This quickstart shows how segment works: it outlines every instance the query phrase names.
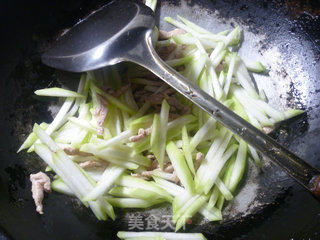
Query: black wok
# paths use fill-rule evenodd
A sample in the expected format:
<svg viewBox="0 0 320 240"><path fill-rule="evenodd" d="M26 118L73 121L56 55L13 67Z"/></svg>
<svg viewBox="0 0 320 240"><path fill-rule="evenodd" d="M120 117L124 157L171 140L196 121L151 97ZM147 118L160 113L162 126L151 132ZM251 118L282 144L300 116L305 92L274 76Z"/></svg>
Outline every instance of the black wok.
<svg viewBox="0 0 320 240"><path fill-rule="evenodd" d="M0 117L0 229L0 239L115 239L115 235L118 230L128 230L130 216L138 211L117 211L117 221L98 222L92 214L75 200L57 193L51 193L45 200L45 215L40 216L36 213L30 190L29 174L43 169L43 165L35 155L19 154L14 153L30 131L33 123L52 120L48 108L57 102L35 97L32 91L44 87L60 85L78 76L71 74L57 72L41 64L40 55L63 29L70 27L90 12L109 1L40 1L2 0L0 8L1 12ZM269 66L271 79L264 76L256 76L257 84L263 86L271 103L278 108L291 107L305 109L307 114L297 119L280 124L272 135L283 144L316 167L320 167L319 155L320 151L320 33L319 29L320 25L320 3L316 1L252 1L248 0L228 1L217 0L177 1L159 0L158 19L162 28L169 28L159 20L168 15L174 16L178 13L216 32L238 23L244 30L244 42L239 55L261 60ZM224 209L224 220L220 223L209 223L196 218L193 224L187 226L187 231L202 232L211 239L319 239L320 204L274 165L265 158L262 173L258 173L251 163L246 174L246 178L235 200L229 203ZM170 210L164 206L156 210L139 212L144 219L153 214L158 216L170 214Z"/></svg>

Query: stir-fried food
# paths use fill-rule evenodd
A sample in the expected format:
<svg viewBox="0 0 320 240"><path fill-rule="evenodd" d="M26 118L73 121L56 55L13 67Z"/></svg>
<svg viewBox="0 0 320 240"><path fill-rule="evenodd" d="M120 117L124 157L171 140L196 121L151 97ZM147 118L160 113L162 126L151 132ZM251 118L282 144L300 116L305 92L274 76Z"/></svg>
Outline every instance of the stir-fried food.
<svg viewBox="0 0 320 240"><path fill-rule="evenodd" d="M19 151L26 149L30 152L35 152L48 166L47 171L54 175L54 180L51 185L53 190L76 197L86 206L90 208L99 220L115 219L114 208L149 208L165 202L172 204L173 220L178 231L191 217L198 213L210 221L218 221L222 219L222 208L226 200L231 200L246 168L248 159L253 159L259 169L261 165L260 157L256 150L213 119L205 112L142 67L127 63L120 67L116 66L105 68L105 78L97 80L95 72L82 74L77 91L54 88L37 90L36 94L46 96L64 97L65 100L58 113L50 124L44 123L34 125L33 131L22 145ZM256 89L250 72L263 73L267 71L261 62L245 62L231 47L240 44L241 31L239 27L217 33L213 33L180 16L178 20L168 17L164 20L177 28L171 32L159 31L156 49L165 62L202 89L256 127L262 130L272 129L275 123L299 114L300 110L289 109L282 111L273 107L267 102L263 89ZM43 213L42 208L43 190L50 191L49 179L45 174L31 175L33 196L39 213ZM176 234L160 233L153 239L180 239ZM122 232L118 237L131 238L140 234ZM204 239L199 235L190 235L183 239ZM155 8L155 1L146 1L150 6ZM147 237L152 235L141 235Z"/></svg>

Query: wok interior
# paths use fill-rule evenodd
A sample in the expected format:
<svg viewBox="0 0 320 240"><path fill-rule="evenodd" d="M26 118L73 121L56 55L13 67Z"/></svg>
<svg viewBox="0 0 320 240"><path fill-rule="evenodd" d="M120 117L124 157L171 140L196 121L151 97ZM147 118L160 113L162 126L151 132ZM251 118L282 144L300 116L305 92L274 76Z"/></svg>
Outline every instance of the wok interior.
<svg viewBox="0 0 320 240"><path fill-rule="evenodd" d="M32 94L35 89L59 85L69 74L58 75L58 81L56 72L47 68L40 63L39 54L43 49L32 49L31 53L27 53L5 82L7 88L1 88L2 101L6 107L1 108L2 121L6 124L0 127L3 131L1 158L5 160L0 163L0 188L4 193L0 199L0 225L17 239L39 238L49 235L58 238L77 235L79 239L102 239L106 236L112 236L118 230L128 230L128 224L133 214L140 213L143 218L153 215L162 216L171 214L171 209L165 205L155 209L144 211L117 211L118 218L117 222L97 222L90 212L73 199L54 193L45 199L45 216L40 218L34 210L28 178L29 173L43 169L43 164L34 157L23 153L19 155L14 154L17 148L30 131L34 122L50 121L50 112L57 103L39 98L35 98ZM262 87L272 105L280 109L293 106L306 109L308 117L284 125L275 135L278 139L292 150L312 164L317 164L316 154L320 152L317 141L319 120L318 115L320 98L318 90L319 62L315 60L313 45L297 30L291 34L292 24L284 20L285 16L269 9L265 10L246 2L231 4L224 1L198 1L191 1L190 5L184 1L161 1L161 8L157 11L161 29L170 29L168 24L161 22L165 15L174 17L178 14L183 16L214 32L230 29L232 25L239 25L243 30L243 39L239 52L241 57L260 61L267 65L270 70L269 76L259 75L254 75L258 87ZM221 225L217 223L208 223L200 218L194 220L194 224L187 226L188 230L216 235L225 229L236 229L240 226L250 226L250 222L260 221L252 220L251 215L258 219L261 213L268 214L270 207L285 197L288 187L293 186L293 181L276 166L266 159L263 162L263 172L259 173L254 165L250 162L244 183L235 199L227 205L223 213L224 219ZM36 233L31 233L29 229L37 226L44 226ZM239 11L244 3L249 7ZM43 39L37 41L37 47L42 44ZM16 227L17 219L23 223ZM236 231L228 236L236 236ZM251 21L247 20L249 12ZM70 226L66 228L66 221ZM17 228L22 231L17 232Z"/></svg>

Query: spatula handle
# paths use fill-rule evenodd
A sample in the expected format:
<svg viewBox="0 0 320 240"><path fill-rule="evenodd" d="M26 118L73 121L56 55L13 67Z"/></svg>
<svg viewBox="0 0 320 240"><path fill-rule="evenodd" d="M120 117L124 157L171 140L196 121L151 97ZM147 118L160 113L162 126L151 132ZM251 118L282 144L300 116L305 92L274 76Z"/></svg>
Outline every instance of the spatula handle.
<svg viewBox="0 0 320 240"><path fill-rule="evenodd" d="M261 152L261 153L275 162L281 167L292 177L319 199L320 197L320 172L302 159L282 146L273 139L256 128L229 109L178 73L173 69L163 62L157 54L152 45L152 38L147 36L144 43L141 44L140 53L130 57L127 59L143 66L148 69L168 84L205 111L226 127L243 139L249 144Z"/></svg>

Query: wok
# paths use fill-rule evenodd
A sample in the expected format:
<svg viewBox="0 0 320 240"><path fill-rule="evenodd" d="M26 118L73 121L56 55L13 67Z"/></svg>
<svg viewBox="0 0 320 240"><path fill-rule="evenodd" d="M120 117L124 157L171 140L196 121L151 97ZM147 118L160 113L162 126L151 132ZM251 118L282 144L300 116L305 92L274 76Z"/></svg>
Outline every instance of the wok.
<svg viewBox="0 0 320 240"><path fill-rule="evenodd" d="M0 104L0 215L1 239L115 239L116 231L129 229L133 216L139 214L145 222L148 216L165 216L171 214L171 210L165 205L155 209L144 211L128 211L116 210L118 217L116 221L98 222L92 214L76 200L57 193L50 194L44 201L44 215L40 216L36 213L30 190L29 174L42 170L44 166L35 155L19 154L14 153L31 130L34 122L50 121L56 104L54 100L35 97L33 91L40 88L65 84L70 79L78 79L77 75L56 71L41 64L40 56L63 30L70 27L92 11L109 1L36 1L7 0L0 3L1 14L4 18L1 25ZM319 155L320 151L320 64L319 60L320 54L320 20L317 16L320 11L320 3L316 1L262 1L239 0L229 1L216 0L178 1L161 0L157 12L157 18L161 29L171 29L160 20L165 16L182 15L215 32L226 29L239 24L244 31L244 40L239 52L242 57L260 60L268 66L270 76L255 75L256 82L266 90L266 94L271 104L278 108L291 107L306 109L306 115L280 124L271 135L281 143L316 167L320 167ZM268 160L264 159L261 173L250 163L243 183L236 198L226 205L223 214L225 219L220 223L209 223L199 218L185 228L187 232L202 232L210 239L319 239L320 205L282 171ZM168 227L167 231L173 230Z"/></svg>

